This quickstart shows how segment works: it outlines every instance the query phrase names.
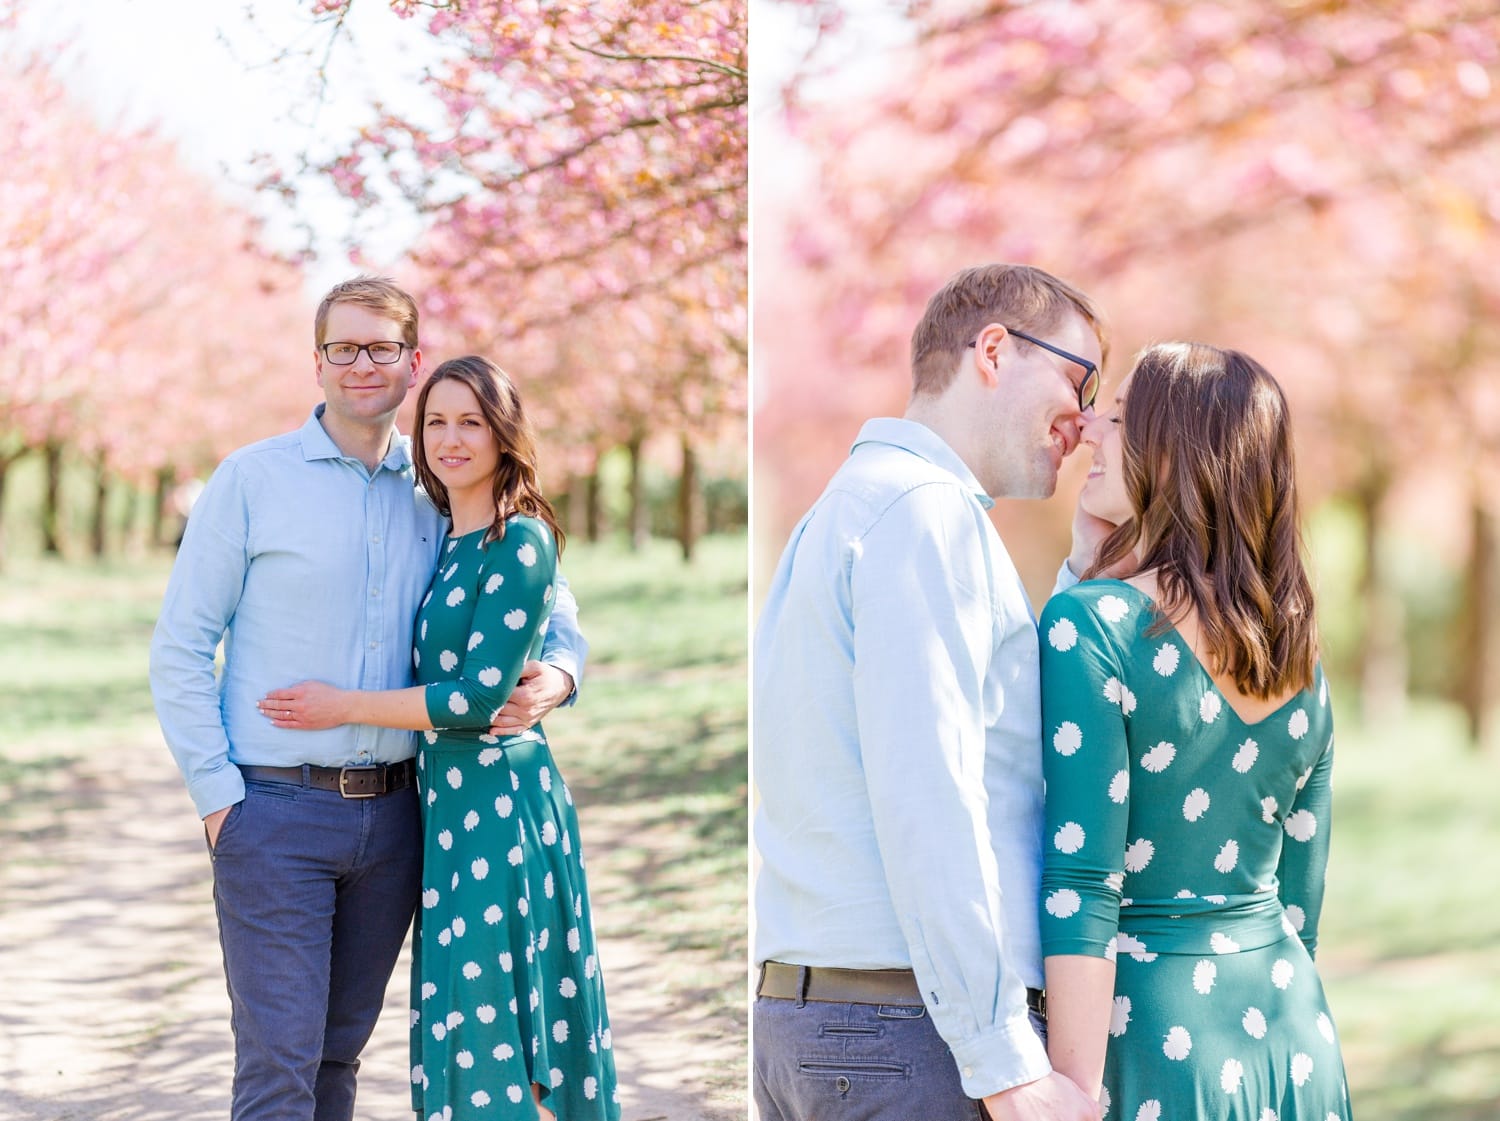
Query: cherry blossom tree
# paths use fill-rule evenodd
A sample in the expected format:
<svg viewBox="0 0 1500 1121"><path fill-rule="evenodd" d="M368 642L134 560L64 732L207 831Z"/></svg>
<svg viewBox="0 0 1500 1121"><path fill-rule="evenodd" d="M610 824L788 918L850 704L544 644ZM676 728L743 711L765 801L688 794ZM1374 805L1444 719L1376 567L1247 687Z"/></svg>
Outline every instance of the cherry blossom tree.
<svg viewBox="0 0 1500 1121"><path fill-rule="evenodd" d="M1500 429L1484 407L1495 391L1500 270L1495 264L1500 195L1492 169L1500 165L1500 10L1471 0L1399 5L1154 4L1140 0L1082 0L1076 3L918 3L890 4L909 23L911 46L891 53L884 84L856 99L820 98L803 76L788 93L783 128L814 162L806 182L766 198L780 216L757 213L757 231L780 228L778 285L758 292L756 344L769 385L756 421L758 481L764 463L791 507L775 516L782 527L811 499L812 480L783 473L776 453L813 426L848 428L859 414L902 407L905 339L927 295L958 267L980 260L1028 260L1066 277L1098 296L1114 323L1114 378L1133 349L1152 339L1190 336L1242 347L1267 361L1295 397L1310 496L1352 502L1366 525L1362 602L1367 624L1357 669L1370 713L1401 692L1400 601L1384 566L1388 519L1403 507L1403 492L1446 475L1425 504L1449 507L1470 572L1469 618L1487 619L1496 602L1493 489L1481 484L1500 459ZM1494 688L1493 626L1469 639L1469 698ZM832 37L851 14L836 2L799 3ZM1036 560L1034 590L1044 587L1051 566ZM787 331L788 314L809 325L806 337Z"/></svg>

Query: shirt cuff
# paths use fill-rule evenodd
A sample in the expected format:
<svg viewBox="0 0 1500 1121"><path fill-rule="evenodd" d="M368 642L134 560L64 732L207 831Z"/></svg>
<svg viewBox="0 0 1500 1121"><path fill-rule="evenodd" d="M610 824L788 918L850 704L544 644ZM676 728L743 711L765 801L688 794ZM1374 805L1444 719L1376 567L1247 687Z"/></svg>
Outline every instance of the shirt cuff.
<svg viewBox="0 0 1500 1121"><path fill-rule="evenodd" d="M560 649L556 651L543 652L540 660L544 663L566 672L573 683L573 690L557 707L568 707L574 705L578 698L581 685L577 659L568 651Z"/></svg>
<svg viewBox="0 0 1500 1121"><path fill-rule="evenodd" d="M1065 558L1060 567L1055 580L1053 592L1054 595L1067 590L1081 582L1079 576L1074 574Z"/></svg>
<svg viewBox="0 0 1500 1121"><path fill-rule="evenodd" d="M1052 1071L1045 1047L1031 1026L1028 1016L1024 1015L995 1030L951 1046L965 1094L977 1100L1045 1077Z"/></svg>
<svg viewBox="0 0 1500 1121"><path fill-rule="evenodd" d="M245 796L244 780L239 768L232 763L226 763L223 767L205 776L192 784L188 792L201 819L216 811L228 808L242 801Z"/></svg>

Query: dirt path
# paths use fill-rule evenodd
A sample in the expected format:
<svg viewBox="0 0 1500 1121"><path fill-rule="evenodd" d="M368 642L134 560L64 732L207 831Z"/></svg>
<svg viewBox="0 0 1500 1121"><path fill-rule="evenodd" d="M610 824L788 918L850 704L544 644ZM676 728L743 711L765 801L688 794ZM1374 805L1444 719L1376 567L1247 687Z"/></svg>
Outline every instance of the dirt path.
<svg viewBox="0 0 1500 1121"><path fill-rule="evenodd" d="M228 1009L212 911L209 868L199 827L165 749L156 741L127 749L129 779L104 778L104 760L11 800L0 820L0 1118L12 1121L223 1121L232 1062ZM600 956L606 972L624 1108L622 1121L729 1121L746 1116L743 1090L724 1091L722 1070L744 1062L744 1039L667 994L661 955L649 947L602 930ZM397 966L383 1018L365 1054L357 1116L363 1121L409 1120L406 1043L407 963ZM598 859L590 862L597 914L608 915L611 894L629 888ZM585 844L596 854L610 850L612 823L605 815L600 823L584 822Z"/></svg>

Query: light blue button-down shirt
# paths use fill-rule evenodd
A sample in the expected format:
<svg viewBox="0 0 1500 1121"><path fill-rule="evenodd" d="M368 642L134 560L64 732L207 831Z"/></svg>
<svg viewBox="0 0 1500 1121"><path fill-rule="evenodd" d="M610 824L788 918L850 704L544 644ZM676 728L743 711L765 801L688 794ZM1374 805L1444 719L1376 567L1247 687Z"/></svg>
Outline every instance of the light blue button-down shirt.
<svg viewBox="0 0 1500 1121"><path fill-rule="evenodd" d="M756 889L756 958L813 966L913 969L935 1025L954 1054L966 1093L977 1098L1042 1077L1050 1070L1043 1046L1029 1026L1024 989L1042 987L1037 915L1042 815L1039 658L1035 619L1019 577L986 512L993 505L960 457L928 428L907 420L881 418L866 422L849 458L793 533L773 578L754 644L753 756L759 803L753 835L762 861Z"/></svg>
<svg viewBox="0 0 1500 1121"><path fill-rule="evenodd" d="M269 690L309 679L370 691L411 686L413 622L447 531L446 520L414 486L409 439L398 436L375 471L340 451L321 425L321 403L300 430L243 447L222 461L193 507L152 640L150 678L158 719L200 816L243 800L244 784L236 764L287 766L400 761L416 753L413 732L350 724L322 731L277 730L255 704ZM587 646L577 629L576 604L561 578L543 657L579 681ZM215 651L224 639L223 671L215 675Z"/></svg>

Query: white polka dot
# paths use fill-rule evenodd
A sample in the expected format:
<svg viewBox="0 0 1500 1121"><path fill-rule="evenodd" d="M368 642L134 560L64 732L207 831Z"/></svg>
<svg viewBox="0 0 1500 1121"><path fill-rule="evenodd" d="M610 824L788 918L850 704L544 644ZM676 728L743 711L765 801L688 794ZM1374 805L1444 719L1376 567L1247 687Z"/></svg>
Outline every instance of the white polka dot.
<svg viewBox="0 0 1500 1121"><path fill-rule="evenodd" d="M438 933L437 940L441 946L446 947L450 945L452 941L452 934L451 927L446 927Z"/></svg>
<svg viewBox="0 0 1500 1121"><path fill-rule="evenodd" d="M1288 732L1292 739L1298 740L1305 736L1309 727L1309 720L1306 712L1300 708L1291 715L1288 724Z"/></svg>
<svg viewBox="0 0 1500 1121"><path fill-rule="evenodd" d="M507 855L508 862L513 866L519 867L522 863L524 858L521 846L512 846Z"/></svg>
<svg viewBox="0 0 1500 1121"><path fill-rule="evenodd" d="M519 547L516 554L517 558L523 566L530 567L536 564L537 560L537 552L534 546L530 542L526 542Z"/></svg>
<svg viewBox="0 0 1500 1121"><path fill-rule="evenodd" d="M1152 773L1160 773L1170 766L1176 754L1176 747L1169 742L1161 741L1141 756L1141 764L1143 768Z"/></svg>
<svg viewBox="0 0 1500 1121"><path fill-rule="evenodd" d="M1297 841L1304 842L1310 841L1317 831L1317 819L1309 810L1298 810L1289 815L1284 822L1284 829L1288 836Z"/></svg>
<svg viewBox="0 0 1500 1121"><path fill-rule="evenodd" d="M444 829L439 832L437 839L441 848L445 850L451 850L453 840L453 836L450 830Z"/></svg>
<svg viewBox="0 0 1500 1121"><path fill-rule="evenodd" d="M1073 648L1077 644L1078 634L1075 624L1069 619L1063 618L1058 620L1049 628L1048 637L1049 644L1057 651L1064 652Z"/></svg>
<svg viewBox="0 0 1500 1121"><path fill-rule="evenodd" d="M446 599L447 606L455 607L464 601L466 597L465 590L461 587L456 587L450 591Z"/></svg>
<svg viewBox="0 0 1500 1121"><path fill-rule="evenodd" d="M1288 904L1285 909L1285 915L1295 934L1303 930L1306 919L1304 910L1296 904Z"/></svg>
<svg viewBox="0 0 1500 1121"><path fill-rule="evenodd" d="M458 570L460 566L455 562L448 567L444 572L442 578L445 582L451 579Z"/></svg>
<svg viewBox="0 0 1500 1121"><path fill-rule="evenodd" d="M1097 603L1098 612L1105 620L1111 623L1116 623L1125 618L1129 611L1129 606L1126 601L1117 596L1111 594L1102 596Z"/></svg>
<svg viewBox="0 0 1500 1121"><path fill-rule="evenodd" d="M451 928L455 937L462 937L466 930L466 922L462 916L454 917Z"/></svg>
<svg viewBox="0 0 1500 1121"><path fill-rule="evenodd" d="M1210 805L1210 795L1201 788L1195 788L1185 798L1183 808L1183 816L1190 822L1196 822L1208 809Z"/></svg>
<svg viewBox="0 0 1500 1121"><path fill-rule="evenodd" d="M423 983L421 990L421 995L424 1000L435 996L437 991L435 983L429 981Z"/></svg>
<svg viewBox="0 0 1500 1121"><path fill-rule="evenodd" d="M1104 688L1104 697L1113 703L1118 704L1123 714L1128 716L1136 707L1136 699L1132 691L1115 677L1111 676L1106 682Z"/></svg>
<svg viewBox="0 0 1500 1121"><path fill-rule="evenodd" d="M1335 1041L1335 1032L1331 1019L1326 1013L1320 1012L1316 1019L1316 1026L1318 1031L1325 1041L1331 1044Z"/></svg>
<svg viewBox="0 0 1500 1121"><path fill-rule="evenodd" d="M554 877L553 873L549 872L545 876L543 885L544 893L547 898L553 898L555 892Z"/></svg>
<svg viewBox="0 0 1500 1121"><path fill-rule="evenodd" d="M523 1098L523 1093L522 1088L518 1085L511 1085L507 1090L507 1096L513 1104L519 1104Z"/></svg>
<svg viewBox="0 0 1500 1121"><path fill-rule="evenodd" d="M1071 756L1080 748L1082 736L1081 729L1076 723L1069 721L1064 721L1059 726L1054 734L1052 741L1054 749L1060 754L1066 756Z"/></svg>
<svg viewBox="0 0 1500 1121"><path fill-rule="evenodd" d="M1299 1052L1293 1056L1291 1063L1291 1074L1292 1080L1296 1086L1300 1087L1306 1083L1311 1076L1314 1064L1312 1058L1305 1053Z"/></svg>
<svg viewBox="0 0 1500 1121"><path fill-rule="evenodd" d="M541 830L541 840L544 845L552 845L556 843L558 836L558 832L556 826L553 821L549 820L543 822Z"/></svg>
<svg viewBox="0 0 1500 1121"><path fill-rule="evenodd" d="M467 713L469 709L468 701L462 692L454 691L449 698L449 710L456 715L463 715Z"/></svg>
<svg viewBox="0 0 1500 1121"><path fill-rule="evenodd" d="M1215 954L1230 954L1238 952L1239 944L1229 936L1219 931L1211 933L1210 947Z"/></svg>
<svg viewBox="0 0 1500 1121"><path fill-rule="evenodd" d="M1227 1094L1234 1093L1239 1090L1243 1076L1243 1065L1237 1060L1232 1058L1226 1060L1221 1068L1220 1079L1221 1089Z"/></svg>
<svg viewBox="0 0 1500 1121"><path fill-rule="evenodd" d="M1081 902L1079 894L1071 889L1063 888L1055 890L1047 897L1045 905L1048 913L1058 918L1067 918L1078 912Z"/></svg>
<svg viewBox="0 0 1500 1121"><path fill-rule="evenodd" d="M463 822L463 826L466 831L473 831L479 824L479 816L477 812L472 809L466 812Z"/></svg>
<svg viewBox="0 0 1500 1121"><path fill-rule="evenodd" d="M456 789L462 786L463 778L461 770L456 767L450 767L445 776L450 787Z"/></svg>
<svg viewBox="0 0 1500 1121"><path fill-rule="evenodd" d="M497 1015L496 1009L488 1003L479 1005L476 1009L476 1016L481 1023L488 1024L493 1022Z"/></svg>
<svg viewBox="0 0 1500 1121"><path fill-rule="evenodd" d="M501 952L498 956L498 960L503 972L510 973L513 968L513 958L511 952Z"/></svg>
<svg viewBox="0 0 1500 1121"><path fill-rule="evenodd" d="M1143 1101L1136 1113L1135 1121L1160 1121L1162 1107L1160 1101L1155 1099L1148 1099Z"/></svg>
<svg viewBox="0 0 1500 1121"><path fill-rule="evenodd" d="M482 632L475 631L471 633L468 639L466 649L471 652L484 641L484 636Z"/></svg>
<svg viewBox="0 0 1500 1121"><path fill-rule="evenodd" d="M1122 1036L1126 1032L1131 1016L1132 1004L1129 996L1116 996L1113 1000L1109 1029L1110 1035L1116 1037Z"/></svg>
<svg viewBox="0 0 1500 1121"><path fill-rule="evenodd" d="M1216 693L1208 692L1200 698L1199 709L1200 718L1206 723L1213 723L1222 712L1222 701Z"/></svg>
<svg viewBox="0 0 1500 1121"><path fill-rule="evenodd" d="M1084 846L1086 836L1082 826L1075 822L1068 822L1059 829L1054 836L1053 842L1056 849L1062 853L1069 854L1075 853Z"/></svg>
<svg viewBox="0 0 1500 1121"><path fill-rule="evenodd" d="M588 1076L584 1078L583 1087L583 1091L584 1095L587 1100L593 1100L597 1095L598 1088L595 1076Z"/></svg>
<svg viewBox="0 0 1500 1121"><path fill-rule="evenodd" d="M410 1078L411 1084L416 1085L421 1084L424 1077L424 1071L422 1065L419 1064L412 1067Z"/></svg>
<svg viewBox="0 0 1500 1121"><path fill-rule="evenodd" d="M439 894L437 890L433 888L429 888L423 892L422 899L424 909L429 909L438 905L439 899Z"/></svg>
<svg viewBox="0 0 1500 1121"><path fill-rule="evenodd" d="M1237 751L1232 760L1231 764L1234 770L1242 774L1247 773L1253 766L1258 758L1259 750L1257 743L1253 738L1247 738Z"/></svg>
<svg viewBox="0 0 1500 1121"><path fill-rule="evenodd" d="M560 995L565 998L571 998L575 996L578 990L576 983L571 977L565 977L561 979L559 987Z"/></svg>
<svg viewBox="0 0 1500 1121"><path fill-rule="evenodd" d="M578 928L569 928L566 939L568 950L573 953L577 953L581 946L581 938ZM592 977L591 967L585 976ZM591 964L593 960L591 955L589 960Z"/></svg>
<svg viewBox="0 0 1500 1121"><path fill-rule="evenodd" d="M486 748L480 752L477 758L478 763L482 766L491 766L503 757L503 751L498 748ZM492 739L489 737L481 736L481 740Z"/></svg>
<svg viewBox="0 0 1500 1121"><path fill-rule="evenodd" d="M505 614L503 620L506 627L513 631L521 629L526 624L527 618L527 614L523 609L515 608Z"/></svg>
<svg viewBox="0 0 1500 1121"><path fill-rule="evenodd" d="M431 1032L436 1041L441 1042L446 1036L448 1030L444 1023L439 1022L432 1025Z"/></svg>
<svg viewBox="0 0 1500 1121"><path fill-rule="evenodd" d="M490 1104L491 1099L489 1094L485 1091L481 1090L476 1090L470 1096L471 1103L476 1107L481 1108Z"/></svg>
<svg viewBox="0 0 1500 1121"><path fill-rule="evenodd" d="M1285 959L1278 959L1273 965L1271 977L1274 985L1279 989L1285 990L1291 984L1295 971L1293 965Z"/></svg>
<svg viewBox="0 0 1500 1121"><path fill-rule="evenodd" d="M495 592L503 583L503 575L496 573L490 576L487 580L484 589L486 593L491 594Z"/></svg>
<svg viewBox="0 0 1500 1121"><path fill-rule="evenodd" d="M1153 669L1160 675L1165 677L1173 674L1179 665L1180 655L1179 649L1175 644L1167 643L1159 648L1153 660Z"/></svg>
<svg viewBox="0 0 1500 1121"><path fill-rule="evenodd" d="M478 672L477 678L481 684L487 688L492 688L498 685L502 679L501 671L497 668L493 667L485 667Z"/></svg>
<svg viewBox="0 0 1500 1121"><path fill-rule="evenodd" d="M1122 804L1127 800L1129 789L1129 775L1127 770L1122 769L1113 775L1108 788L1108 797L1116 804Z"/></svg>
<svg viewBox="0 0 1500 1121"><path fill-rule="evenodd" d="M1216 980L1217 966L1212 960L1204 959L1196 963L1193 976L1193 982L1194 988L1199 994L1206 995L1210 993Z"/></svg>
<svg viewBox="0 0 1500 1121"><path fill-rule="evenodd" d="M495 808L499 817L504 818L508 818L512 811L513 806L512 799L507 795L500 795L495 802Z"/></svg>
<svg viewBox="0 0 1500 1121"><path fill-rule="evenodd" d="M1238 862L1238 843L1231 839L1224 842L1214 860L1214 866L1220 873L1228 873L1236 867Z"/></svg>
<svg viewBox="0 0 1500 1121"><path fill-rule="evenodd" d="M544 792L550 792L553 784L552 773L549 767L544 766L539 769L538 776L539 785Z"/></svg>
<svg viewBox="0 0 1500 1121"><path fill-rule="evenodd" d="M515 1053L513 1047L508 1043L502 1043L493 1048L492 1055L497 1061L504 1062L514 1057Z"/></svg>
<svg viewBox="0 0 1500 1121"><path fill-rule="evenodd" d="M1138 962L1146 963L1156 960L1157 954L1147 950L1146 944L1140 939L1132 935L1121 932L1114 937L1118 952L1128 953L1131 958Z"/></svg>
<svg viewBox="0 0 1500 1121"><path fill-rule="evenodd" d="M560 1019L554 1022L552 1029L552 1035L554 1040L559 1043L565 1042L568 1038L569 1032L569 1028L566 1020Z"/></svg>
<svg viewBox="0 0 1500 1121"><path fill-rule="evenodd" d="M544 928L540 932L537 939L537 948L539 952L545 952L550 940L550 928Z"/></svg>
<svg viewBox="0 0 1500 1121"><path fill-rule="evenodd" d="M1242 1027L1253 1039L1263 1039L1267 1031L1267 1021L1263 1013L1257 1008L1252 1006L1247 1009L1242 1018Z"/></svg>
<svg viewBox="0 0 1500 1121"><path fill-rule="evenodd" d="M1276 819L1276 815L1279 809L1277 801L1274 797L1267 796L1261 799L1262 817L1264 822L1268 824L1273 824Z"/></svg>
<svg viewBox="0 0 1500 1121"><path fill-rule="evenodd" d="M1140 838L1130 844L1127 848L1124 855L1124 867L1127 872L1135 873L1144 870L1153 858L1154 854L1154 843L1147 839Z"/></svg>
<svg viewBox="0 0 1500 1121"><path fill-rule="evenodd" d="M459 1050L455 1056L455 1060L458 1066L464 1069L471 1069L474 1063L474 1058L471 1052L467 1050Z"/></svg>
<svg viewBox="0 0 1500 1121"><path fill-rule="evenodd" d="M489 864L487 860L481 857L474 860L471 864L471 871L475 880L482 880L486 878L489 872Z"/></svg>
<svg viewBox="0 0 1500 1121"><path fill-rule="evenodd" d="M455 1010L448 1013L446 1020L447 1026L450 1030L459 1026L465 1022L465 1018L461 1012Z"/></svg>
<svg viewBox="0 0 1500 1121"><path fill-rule="evenodd" d="M1191 1051L1192 1045L1190 1033L1181 1025L1170 1028L1163 1044L1163 1052L1169 1060L1180 1061L1186 1058Z"/></svg>
<svg viewBox="0 0 1500 1121"><path fill-rule="evenodd" d="M492 904L484 911L483 917L486 923L490 925L498 924L503 919L503 911L498 905Z"/></svg>

